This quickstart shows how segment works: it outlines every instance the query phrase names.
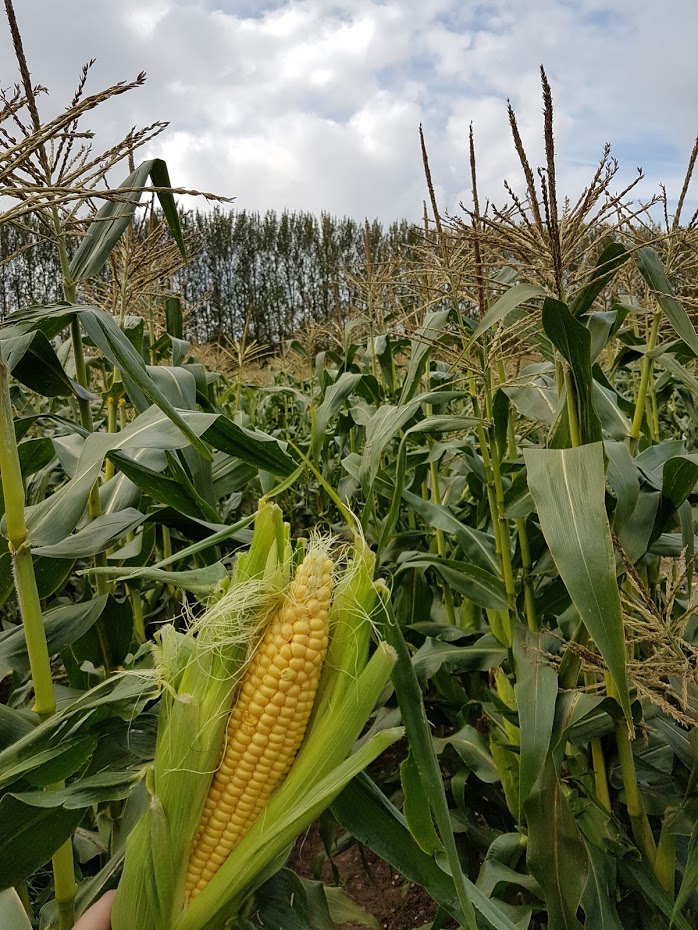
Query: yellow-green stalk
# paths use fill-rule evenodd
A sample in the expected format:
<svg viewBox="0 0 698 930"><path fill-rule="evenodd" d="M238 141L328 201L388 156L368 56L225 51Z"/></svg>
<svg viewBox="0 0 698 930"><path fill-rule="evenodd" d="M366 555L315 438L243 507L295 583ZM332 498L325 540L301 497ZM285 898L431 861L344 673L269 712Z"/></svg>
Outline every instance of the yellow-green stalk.
<svg viewBox="0 0 698 930"><path fill-rule="evenodd" d="M25 495L15 434L9 386L9 368L4 360L0 358L0 476L5 504L5 530L12 559L14 578L24 630L34 691L33 709L41 718L49 718L57 710L41 606L30 547L27 543L28 534L24 516ZM73 912L76 889L71 840L68 840L53 856L54 887L59 913L59 930L69 930L73 925Z"/></svg>
<svg viewBox="0 0 698 930"><path fill-rule="evenodd" d="M502 716L502 729L492 727L489 734L490 751L499 775L509 810L519 820L521 813L519 809L519 762L520 730L518 726ZM493 670L495 692L501 701L513 710L517 709L514 687L504 671L498 667Z"/></svg>

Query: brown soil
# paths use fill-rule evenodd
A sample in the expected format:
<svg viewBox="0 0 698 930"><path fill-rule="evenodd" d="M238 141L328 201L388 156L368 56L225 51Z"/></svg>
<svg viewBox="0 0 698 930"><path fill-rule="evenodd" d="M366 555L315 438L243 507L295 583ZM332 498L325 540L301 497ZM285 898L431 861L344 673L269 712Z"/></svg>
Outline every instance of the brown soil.
<svg viewBox="0 0 698 930"><path fill-rule="evenodd" d="M339 874L342 887L369 913L377 919L382 930L413 930L419 928L433 920L437 911L437 906L426 892L419 886L408 881L367 848L363 848L363 857L358 843L334 857L333 862ZM313 863L316 857L323 852L323 845L315 827L308 834L300 838L288 865L303 878L312 878ZM332 872L329 862L325 862L321 878L327 885L333 882ZM354 930L355 924L337 924L337 930Z"/></svg>

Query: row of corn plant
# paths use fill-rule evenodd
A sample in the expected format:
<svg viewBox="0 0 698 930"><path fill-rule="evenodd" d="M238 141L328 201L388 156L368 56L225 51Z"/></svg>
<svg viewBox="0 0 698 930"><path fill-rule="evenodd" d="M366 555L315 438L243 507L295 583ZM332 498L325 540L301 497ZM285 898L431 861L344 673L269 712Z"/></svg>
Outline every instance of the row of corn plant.
<svg viewBox="0 0 698 930"><path fill-rule="evenodd" d="M694 545L692 508L697 478L693 438L696 336L692 320L695 220L679 222L694 158L693 154L675 217L658 226L647 212L609 194L617 169L607 150L577 205L558 210L550 92L544 77L546 167L533 175L512 112L510 118L527 190L508 209L479 212L473 147L473 205L464 220L443 221L434 202L414 287L422 289L425 317L411 339L408 320L376 334L375 317L365 322L367 343L357 343L354 323L316 357L297 344L309 364L307 377L282 368L271 386L250 393L247 409L279 431L279 409L305 412L306 432L299 437L295 423L280 432L306 450L316 482L288 492L296 507L338 514L328 485L362 514L363 530L379 551L379 569L392 579L395 612L413 647L412 665L424 688L459 836L461 861L468 874L518 926L690 926L696 907ZM377 819L386 806L364 780L353 784L332 808L342 824L405 874L418 877L448 912L437 869L430 884L427 854L438 864L444 841L430 816L428 768L423 758L417 776L408 759L395 794L415 843L396 854L387 817L385 842L361 825L368 810Z"/></svg>

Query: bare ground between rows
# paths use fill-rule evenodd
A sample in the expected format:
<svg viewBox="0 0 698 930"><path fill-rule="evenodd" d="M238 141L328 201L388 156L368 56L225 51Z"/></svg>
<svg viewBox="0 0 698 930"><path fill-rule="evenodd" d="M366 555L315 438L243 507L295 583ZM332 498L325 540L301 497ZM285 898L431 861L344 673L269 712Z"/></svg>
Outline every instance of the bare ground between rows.
<svg viewBox="0 0 698 930"><path fill-rule="evenodd" d="M413 930L431 922L436 915L437 905L423 888L408 881L370 850L357 844L335 856L333 861L339 875L341 885L365 910L376 918L382 930ZM323 843L315 826L309 832L298 840L288 865L303 878L313 878L313 865L317 857L323 853ZM330 864L325 862L322 873L322 880L329 885L334 881ZM342 923L336 930L352 930L359 925Z"/></svg>

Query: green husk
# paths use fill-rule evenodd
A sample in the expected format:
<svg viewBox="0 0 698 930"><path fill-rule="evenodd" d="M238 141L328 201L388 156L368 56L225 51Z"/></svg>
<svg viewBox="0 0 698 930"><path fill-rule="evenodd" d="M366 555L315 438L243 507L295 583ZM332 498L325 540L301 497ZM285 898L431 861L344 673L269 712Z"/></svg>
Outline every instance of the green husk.
<svg viewBox="0 0 698 930"><path fill-rule="evenodd" d="M369 661L371 614L377 599L372 577L375 558L362 539L356 540L352 557L338 582L330 611L330 644L308 730L289 774L269 800L262 814L224 863L206 888L188 904L185 897L185 879L189 854L215 768L227 720L244 667L289 579L292 560L288 532L277 505L262 503L258 514L250 552L238 559L226 591L184 635L167 626L160 633L156 656L163 689L155 759L147 774L150 805L128 839L125 866L112 917L113 930L213 930L235 915L254 889L282 864L295 838L327 807L352 777L402 734L401 730L382 731L349 756L390 675L395 656L391 648L381 642Z"/></svg>
<svg viewBox="0 0 698 930"><path fill-rule="evenodd" d="M250 651L260 634L260 621L269 613L288 580L290 557L287 528L277 505L264 503L260 506L251 549L237 561L228 589L184 635L167 626L161 631L156 653L163 686L155 759L146 778L151 800L147 812L128 839L124 872L112 918L113 929L168 930L183 901L187 859L218 756L235 691Z"/></svg>

